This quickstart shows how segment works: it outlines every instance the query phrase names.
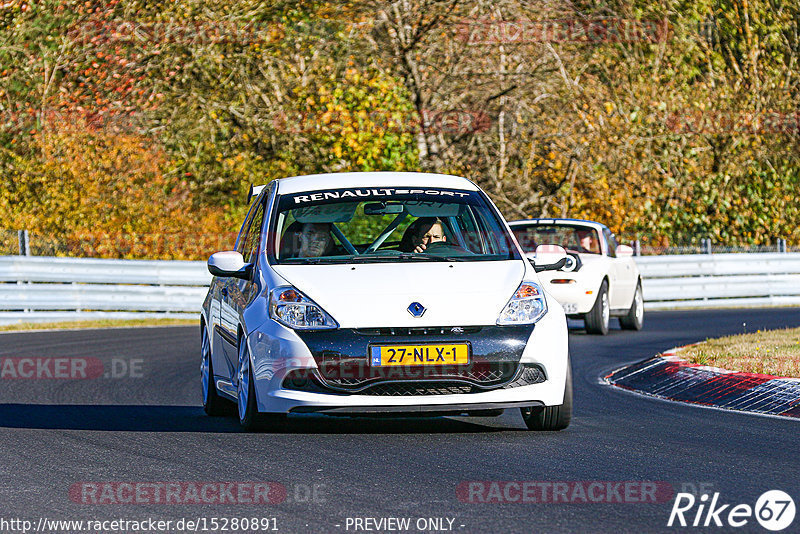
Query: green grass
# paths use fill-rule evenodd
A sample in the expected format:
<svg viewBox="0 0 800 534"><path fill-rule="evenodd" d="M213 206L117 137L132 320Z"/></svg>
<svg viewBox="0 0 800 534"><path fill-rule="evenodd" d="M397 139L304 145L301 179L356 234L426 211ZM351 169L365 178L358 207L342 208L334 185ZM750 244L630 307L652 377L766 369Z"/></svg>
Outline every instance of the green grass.
<svg viewBox="0 0 800 534"><path fill-rule="evenodd" d="M678 355L689 362L743 372L795 378L800 378L800 328L791 328L778 330L758 331L754 333L729 336L715 339L710 339L681 351Z"/></svg>
<svg viewBox="0 0 800 534"><path fill-rule="evenodd" d="M17 331L51 330L68 329L85 329L108 328L135 327L160 326L187 325L199 325L198 320L182 319L134 319L130 320L112 319L44 323L25 323L5 325L0 325L0 332Z"/></svg>

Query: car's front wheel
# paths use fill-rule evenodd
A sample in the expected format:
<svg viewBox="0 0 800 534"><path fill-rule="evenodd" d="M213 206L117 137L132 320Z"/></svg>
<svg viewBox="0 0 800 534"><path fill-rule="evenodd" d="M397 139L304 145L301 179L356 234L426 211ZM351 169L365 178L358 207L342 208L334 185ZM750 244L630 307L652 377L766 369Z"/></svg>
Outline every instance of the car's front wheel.
<svg viewBox="0 0 800 534"><path fill-rule="evenodd" d="M548 431L556 431L566 429L571 421L573 397L572 388L572 382L571 363L568 358L564 397L561 405L542 407L533 407L521 408L522 416L525 423L529 430Z"/></svg>
<svg viewBox="0 0 800 534"><path fill-rule="evenodd" d="M644 313L643 296L641 282L638 282L637 286L631 307L626 315L619 318L621 328L628 330L641 330L643 326L643 317Z"/></svg>
<svg viewBox="0 0 800 534"><path fill-rule="evenodd" d="M253 431L263 427L268 423L275 423L286 418L280 414L267 414L258 412L257 402L255 390L255 386L250 358L249 350L245 341L241 340L239 346L239 367L237 373L237 400L239 420L240 424L245 431Z"/></svg>
<svg viewBox="0 0 800 534"><path fill-rule="evenodd" d="M202 337L201 346L201 365L200 367L201 375L202 397L204 410L208 415L213 416L224 415L227 402L218 394L215 386L213 368L211 356L211 346L204 326L201 333Z"/></svg>
<svg viewBox="0 0 800 534"><path fill-rule="evenodd" d="M594 334L605 335L609 332L610 306L608 294L608 282L604 279L599 289L596 300L591 310L583 316L586 329L589 334Z"/></svg>
<svg viewBox="0 0 800 534"><path fill-rule="evenodd" d="M258 418L256 397L255 392L250 361L249 351L246 343L242 340L239 347L239 364L237 374L237 400L239 420L240 424L245 430L250 431L256 428Z"/></svg>

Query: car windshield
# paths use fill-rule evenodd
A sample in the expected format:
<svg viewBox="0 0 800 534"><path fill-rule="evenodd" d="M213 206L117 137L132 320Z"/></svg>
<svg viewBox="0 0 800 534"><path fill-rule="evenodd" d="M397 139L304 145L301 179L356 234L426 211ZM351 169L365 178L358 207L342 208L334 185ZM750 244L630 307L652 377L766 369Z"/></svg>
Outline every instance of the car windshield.
<svg viewBox="0 0 800 534"><path fill-rule="evenodd" d="M557 224L532 224L530 225L516 225L511 228L522 249L527 253L533 253L538 245L547 244L559 245L570 251L587 254L601 254L599 237L597 231L593 228L588 226Z"/></svg>
<svg viewBox="0 0 800 534"><path fill-rule="evenodd" d="M272 225L275 238L269 245L270 260L276 263L298 264L381 262L480 261L499 261L519 258L510 236L495 211L480 192L434 188L414 189L398 188L368 188L336 189L289 194L280 197Z"/></svg>

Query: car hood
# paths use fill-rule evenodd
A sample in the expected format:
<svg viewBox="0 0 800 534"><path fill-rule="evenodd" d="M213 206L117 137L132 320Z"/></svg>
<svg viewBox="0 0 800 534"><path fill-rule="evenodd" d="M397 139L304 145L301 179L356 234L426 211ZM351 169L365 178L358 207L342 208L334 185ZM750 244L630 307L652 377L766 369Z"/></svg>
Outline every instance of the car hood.
<svg viewBox="0 0 800 534"><path fill-rule="evenodd" d="M394 263L326 265L273 265L276 273L317 303L344 328L494 325L500 313L521 282L525 272L525 264L519 260L508 261L413 263ZM413 301L421 304L427 309L421 317L413 317L408 309Z"/></svg>

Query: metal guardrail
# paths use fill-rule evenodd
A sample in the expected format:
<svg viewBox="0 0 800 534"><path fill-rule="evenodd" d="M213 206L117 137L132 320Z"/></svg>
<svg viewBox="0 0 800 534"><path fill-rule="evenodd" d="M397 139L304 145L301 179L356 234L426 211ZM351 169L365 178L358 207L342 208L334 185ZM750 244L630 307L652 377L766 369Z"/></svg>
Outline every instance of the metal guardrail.
<svg viewBox="0 0 800 534"><path fill-rule="evenodd" d="M12 256L0 256L0 324L106 318L196 318L211 279L204 262L192 261L114 260L96 259ZM754 253L750 254L704 254L665 256L644 256L634 258L642 273L645 304L648 310L781 305L800 305L800 253Z"/></svg>
<svg viewBox="0 0 800 534"><path fill-rule="evenodd" d="M0 324L93 319L181 318L193 319L198 318L201 305L211 279L204 262L192 261L119 260L14 256L0 256Z"/></svg>
<svg viewBox="0 0 800 534"><path fill-rule="evenodd" d="M731 253L727 254L701 254L666 256L645 256L635 258L643 279L643 292L646 310L677 308L766 306L787 305L800 305L800 253L762 253L742 254Z"/></svg>

